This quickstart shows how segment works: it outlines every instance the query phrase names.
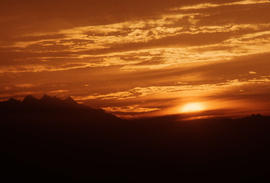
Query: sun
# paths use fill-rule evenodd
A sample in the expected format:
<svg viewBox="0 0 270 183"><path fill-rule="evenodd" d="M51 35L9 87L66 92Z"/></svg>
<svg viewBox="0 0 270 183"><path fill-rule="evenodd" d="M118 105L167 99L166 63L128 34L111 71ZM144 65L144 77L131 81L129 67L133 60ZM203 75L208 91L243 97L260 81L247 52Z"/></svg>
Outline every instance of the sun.
<svg viewBox="0 0 270 183"><path fill-rule="evenodd" d="M195 102L193 103L188 103L181 107L180 112L184 113L188 113L199 112L205 110L206 107L205 106L203 103Z"/></svg>

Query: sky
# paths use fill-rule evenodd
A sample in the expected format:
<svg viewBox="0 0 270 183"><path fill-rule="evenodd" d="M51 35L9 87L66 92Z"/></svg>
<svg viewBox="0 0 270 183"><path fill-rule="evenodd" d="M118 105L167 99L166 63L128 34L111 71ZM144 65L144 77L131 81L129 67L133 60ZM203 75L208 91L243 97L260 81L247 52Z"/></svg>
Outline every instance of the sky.
<svg viewBox="0 0 270 183"><path fill-rule="evenodd" d="M198 103L202 116L239 116L253 113L270 114L270 0L264 0L125 0L0 0L0 100L5 100L11 97L20 99L26 95L33 95L39 97L45 94L61 97L71 96L80 103L111 112L121 117L129 118L145 116L179 114L186 112L185 106L193 106Z"/></svg>

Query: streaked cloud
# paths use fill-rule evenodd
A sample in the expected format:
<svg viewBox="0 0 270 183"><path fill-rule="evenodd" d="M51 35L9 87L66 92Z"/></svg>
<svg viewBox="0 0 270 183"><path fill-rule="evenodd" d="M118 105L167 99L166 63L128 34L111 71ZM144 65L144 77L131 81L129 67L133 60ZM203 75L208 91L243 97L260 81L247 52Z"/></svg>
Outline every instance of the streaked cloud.
<svg viewBox="0 0 270 183"><path fill-rule="evenodd" d="M269 4L270 2L267 0L244 0L240 1L224 3L206 3L198 4L190 6L186 6L178 8L173 8L173 10L193 10L209 8L222 7L226 6L243 5L248 5L265 4Z"/></svg>
<svg viewBox="0 0 270 183"><path fill-rule="evenodd" d="M12 96L20 97L25 94L41 95L43 93L62 96L71 95L81 102L88 104L92 101L95 107L101 107L111 112L132 115L136 113L147 113L161 111L170 106L166 101L177 101L181 103L190 98L216 98L223 99L231 97L241 99L251 95L259 101L262 96L266 96L269 91L267 85L269 84L268 59L270 52L270 25L269 20L270 2L266 0L201 0L135 1L98 1L94 0L88 1L80 0L76 1L42 1L29 3L29 0L13 1L14 7L7 6L11 3L5 0L0 2L1 19L0 42L0 98L6 98ZM250 88L254 86L261 88L258 93L252 93Z"/></svg>

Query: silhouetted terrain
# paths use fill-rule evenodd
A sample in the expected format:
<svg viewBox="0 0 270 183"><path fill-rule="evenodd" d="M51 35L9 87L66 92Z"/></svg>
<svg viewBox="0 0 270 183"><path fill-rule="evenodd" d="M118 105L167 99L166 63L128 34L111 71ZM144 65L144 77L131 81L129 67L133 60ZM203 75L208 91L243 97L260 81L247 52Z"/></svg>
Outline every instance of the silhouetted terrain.
<svg viewBox="0 0 270 183"><path fill-rule="evenodd" d="M0 162L5 171L1 171L1 178L7 178L11 180L33 180L37 182L64 181L68 180L98 182L117 180L122 180L128 182L155 182L159 181L168 182L182 182L204 181L213 182L256 182L268 178L270 162L270 117L255 115L241 119L209 119L177 122L178 116L172 116L134 120L122 120L101 110L94 109L78 104L70 98L62 100L53 97L45 96L40 100L28 95L22 102L12 99L0 103L1 122L0 126L1 140L1 157Z"/></svg>

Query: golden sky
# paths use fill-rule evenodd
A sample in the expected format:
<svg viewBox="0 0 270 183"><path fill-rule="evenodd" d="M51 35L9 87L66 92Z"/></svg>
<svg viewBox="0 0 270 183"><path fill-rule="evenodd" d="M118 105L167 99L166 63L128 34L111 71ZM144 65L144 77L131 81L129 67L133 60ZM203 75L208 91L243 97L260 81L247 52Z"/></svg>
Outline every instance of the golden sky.
<svg viewBox="0 0 270 183"><path fill-rule="evenodd" d="M181 107L194 102L204 104L206 116L226 115L233 116L250 113L270 114L270 13L270 0L131 0L4 0L0 0L0 99L4 100L10 97L15 97L19 98L29 94L40 96L46 94L60 96L71 96L78 101L93 107L98 107L125 117L181 113Z"/></svg>

